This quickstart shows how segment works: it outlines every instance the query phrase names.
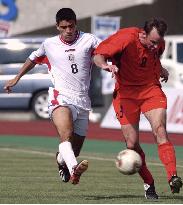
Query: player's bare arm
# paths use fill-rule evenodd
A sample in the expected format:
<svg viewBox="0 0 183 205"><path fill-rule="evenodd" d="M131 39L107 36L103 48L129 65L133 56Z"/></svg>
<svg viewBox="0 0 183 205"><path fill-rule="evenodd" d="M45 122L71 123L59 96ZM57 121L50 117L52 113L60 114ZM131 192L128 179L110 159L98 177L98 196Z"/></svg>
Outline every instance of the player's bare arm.
<svg viewBox="0 0 183 205"><path fill-rule="evenodd" d="M116 65L111 65L107 64L105 57L102 55L98 54L94 56L94 59L93 59L96 65L101 68L112 73L112 77L114 77L117 73L119 69Z"/></svg>
<svg viewBox="0 0 183 205"><path fill-rule="evenodd" d="M34 67L36 64L28 59L27 59L23 66L22 67L19 72L15 77L16 78L10 79L12 80L7 81L4 87L4 90L8 93L12 92L11 91L11 88L17 84L21 77L33 68L34 68Z"/></svg>
<svg viewBox="0 0 183 205"><path fill-rule="evenodd" d="M168 70L162 67L161 66L161 70L160 77L162 78L161 82L165 82L165 84L168 80L169 74Z"/></svg>

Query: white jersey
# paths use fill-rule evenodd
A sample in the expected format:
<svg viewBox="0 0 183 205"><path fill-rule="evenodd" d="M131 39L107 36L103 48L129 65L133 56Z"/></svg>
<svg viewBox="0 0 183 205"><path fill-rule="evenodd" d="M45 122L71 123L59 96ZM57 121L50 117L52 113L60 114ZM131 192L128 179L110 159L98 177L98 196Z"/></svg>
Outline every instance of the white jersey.
<svg viewBox="0 0 183 205"><path fill-rule="evenodd" d="M100 42L98 38L91 34L78 31L78 34L75 41L70 44L67 43L62 40L59 35L54 37L49 38L44 41L38 50L34 51L29 57L31 61L37 61L37 59L42 58L46 56L49 62L49 71L53 85L55 90L59 91L59 94L65 95L67 97L71 98L70 101L77 102L77 106L81 107L85 109L90 109L90 101L88 96L88 92L90 84L91 75L92 59L92 55L94 50ZM79 98L87 98L82 102L78 102L82 100Z"/></svg>

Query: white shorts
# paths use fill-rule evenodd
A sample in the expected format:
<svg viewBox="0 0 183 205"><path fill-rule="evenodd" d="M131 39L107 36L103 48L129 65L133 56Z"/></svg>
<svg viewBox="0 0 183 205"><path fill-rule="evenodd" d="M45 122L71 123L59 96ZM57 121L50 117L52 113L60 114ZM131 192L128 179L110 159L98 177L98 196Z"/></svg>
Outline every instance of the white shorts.
<svg viewBox="0 0 183 205"><path fill-rule="evenodd" d="M49 115L52 120L52 114L54 110L60 106L66 106L71 109L73 119L74 129L74 133L79 135L82 136L86 136L87 130L88 130L89 114L89 110L91 109L84 109L79 106L75 105L72 104L72 97L68 97L62 94L58 93L57 94L53 88L50 88L49 90L48 107ZM75 102L75 98L73 101Z"/></svg>

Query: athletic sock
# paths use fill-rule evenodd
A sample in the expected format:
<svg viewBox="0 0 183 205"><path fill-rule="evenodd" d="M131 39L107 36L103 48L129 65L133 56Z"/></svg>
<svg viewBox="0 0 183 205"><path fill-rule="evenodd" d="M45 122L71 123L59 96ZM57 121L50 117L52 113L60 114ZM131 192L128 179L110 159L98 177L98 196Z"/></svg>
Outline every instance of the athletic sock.
<svg viewBox="0 0 183 205"><path fill-rule="evenodd" d="M142 159L142 166L139 172L139 174L143 180L145 184L147 184L151 185L154 181L152 174L151 174L146 165L145 156L145 152L144 154L143 150L141 150L137 152L140 154L140 155Z"/></svg>
<svg viewBox="0 0 183 205"><path fill-rule="evenodd" d="M173 145L169 142L168 142L158 145L158 151L159 157L161 161L164 165L167 173L167 177L168 181L170 180L173 175L177 175L176 166L176 160L175 151Z"/></svg>
<svg viewBox="0 0 183 205"><path fill-rule="evenodd" d="M59 151L69 170L70 174L72 174L72 170L73 166L77 165L77 161L73 151L71 143L67 141L60 143L59 146Z"/></svg>
<svg viewBox="0 0 183 205"><path fill-rule="evenodd" d="M63 164L64 162L64 160L60 152L59 152L57 156L57 161L59 164Z"/></svg>

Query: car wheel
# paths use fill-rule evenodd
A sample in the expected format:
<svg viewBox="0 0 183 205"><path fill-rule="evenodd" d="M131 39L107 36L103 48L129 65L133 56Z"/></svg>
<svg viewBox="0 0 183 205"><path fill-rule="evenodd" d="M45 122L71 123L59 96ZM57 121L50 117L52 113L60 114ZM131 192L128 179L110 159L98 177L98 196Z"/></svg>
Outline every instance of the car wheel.
<svg viewBox="0 0 183 205"><path fill-rule="evenodd" d="M49 118L48 109L48 92L46 91L42 91L38 93L34 96L32 103L32 108L36 116L41 119L47 119Z"/></svg>

